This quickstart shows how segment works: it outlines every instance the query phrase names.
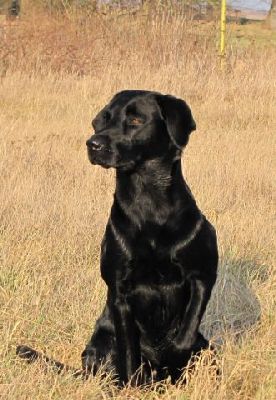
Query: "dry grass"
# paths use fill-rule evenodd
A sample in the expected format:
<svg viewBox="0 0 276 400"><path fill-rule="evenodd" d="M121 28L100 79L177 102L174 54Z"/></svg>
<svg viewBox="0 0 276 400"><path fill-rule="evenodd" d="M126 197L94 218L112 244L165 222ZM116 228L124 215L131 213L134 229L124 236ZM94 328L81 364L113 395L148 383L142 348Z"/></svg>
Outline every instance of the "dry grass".
<svg viewBox="0 0 276 400"><path fill-rule="evenodd" d="M212 23L208 27L192 26L178 17L157 17L152 20L135 16L107 22L104 16L93 16L87 20L80 18L48 20L43 15L35 19L23 20L18 27L6 27L0 49L2 72L0 87L0 119L1 123L0 152L0 227L1 263L0 278L1 334L0 396L6 399L174 399L181 400L236 399L276 399L275 381L275 288L273 218L273 185L275 166L273 162L273 140L276 114L275 79L276 54L273 48L254 49L232 49L225 73L220 72L215 54L215 31ZM27 343L75 366L80 366L80 354L104 303L105 289L99 274L99 246L111 203L114 186L114 172L90 166L86 156L85 141L90 134L90 119L115 92L124 88L146 88L174 94L186 99L192 107L198 126L183 157L184 173L202 209L217 228L220 248L221 272L217 287L205 318L204 329L213 337L223 339L224 344L218 357L222 368L222 375L216 383L211 367L204 363L207 354L198 362L196 372L187 385L172 386L167 382L159 389L144 390L128 388L119 393L109 381L96 377L85 383L66 375L45 374L40 365L26 366L14 357L16 343ZM236 334L248 331L236 341Z"/></svg>

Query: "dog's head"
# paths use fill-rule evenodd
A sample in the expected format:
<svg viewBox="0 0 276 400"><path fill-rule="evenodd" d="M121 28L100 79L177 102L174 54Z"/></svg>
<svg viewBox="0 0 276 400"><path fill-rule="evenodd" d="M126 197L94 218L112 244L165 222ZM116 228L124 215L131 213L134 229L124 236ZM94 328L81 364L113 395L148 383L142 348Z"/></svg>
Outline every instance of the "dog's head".
<svg viewBox="0 0 276 400"><path fill-rule="evenodd" d="M88 154L91 163L100 165L106 168L112 167L127 170L133 169L137 164L160 157L171 155L172 159L181 154L181 151L187 143L191 132L196 129L196 126L189 106L183 101L172 96L148 91L129 90L123 91L115 95L109 104L102 109L92 122L95 133L87 142Z"/></svg>

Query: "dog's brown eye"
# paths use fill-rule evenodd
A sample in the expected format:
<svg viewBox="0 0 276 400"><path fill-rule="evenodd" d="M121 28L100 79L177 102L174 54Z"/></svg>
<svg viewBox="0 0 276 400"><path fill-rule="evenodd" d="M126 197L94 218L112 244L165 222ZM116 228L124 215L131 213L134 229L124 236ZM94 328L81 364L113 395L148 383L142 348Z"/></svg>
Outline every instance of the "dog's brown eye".
<svg viewBox="0 0 276 400"><path fill-rule="evenodd" d="M139 125L143 124L143 123L142 119L135 117L131 118L130 117L129 124L130 125Z"/></svg>

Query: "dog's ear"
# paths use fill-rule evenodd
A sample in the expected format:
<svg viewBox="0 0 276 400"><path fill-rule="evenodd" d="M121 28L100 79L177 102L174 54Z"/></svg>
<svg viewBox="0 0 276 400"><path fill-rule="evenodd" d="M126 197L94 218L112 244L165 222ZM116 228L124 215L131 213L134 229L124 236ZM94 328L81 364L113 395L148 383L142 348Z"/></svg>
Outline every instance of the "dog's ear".
<svg viewBox="0 0 276 400"><path fill-rule="evenodd" d="M194 120L190 109L186 102L173 96L169 95L157 95L156 98L158 104L163 118L165 121L170 138L177 148L182 149L187 143L191 132L196 129L196 124Z"/></svg>

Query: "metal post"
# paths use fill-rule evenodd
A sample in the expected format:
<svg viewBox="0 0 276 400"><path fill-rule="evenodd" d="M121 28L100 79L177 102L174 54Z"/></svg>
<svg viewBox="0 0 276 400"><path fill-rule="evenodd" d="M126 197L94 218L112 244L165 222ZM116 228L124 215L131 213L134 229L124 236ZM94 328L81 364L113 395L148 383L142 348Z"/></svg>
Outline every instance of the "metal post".
<svg viewBox="0 0 276 400"><path fill-rule="evenodd" d="M220 44L220 48L221 64L222 68L224 67L225 57L225 42L226 24L226 0L221 0L221 27Z"/></svg>
<svg viewBox="0 0 276 400"><path fill-rule="evenodd" d="M15 18L19 16L20 12L20 0L11 0L10 3L10 5L8 11L8 15L13 18Z"/></svg>

